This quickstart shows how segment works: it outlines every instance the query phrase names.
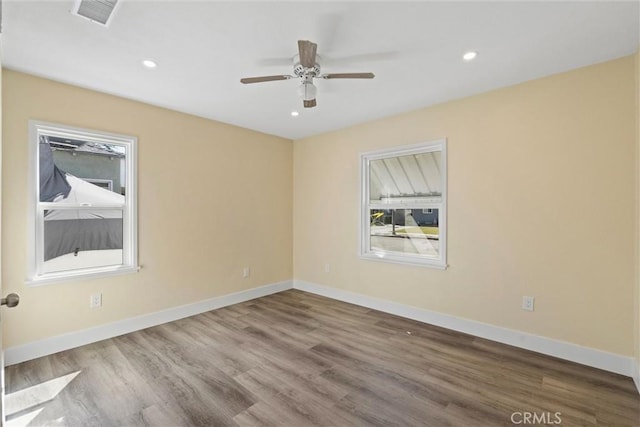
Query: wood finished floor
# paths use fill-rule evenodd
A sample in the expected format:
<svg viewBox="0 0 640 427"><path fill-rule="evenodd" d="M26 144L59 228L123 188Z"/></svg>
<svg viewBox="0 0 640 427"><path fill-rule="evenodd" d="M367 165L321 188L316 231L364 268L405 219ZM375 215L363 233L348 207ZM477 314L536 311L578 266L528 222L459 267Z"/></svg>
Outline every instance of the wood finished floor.
<svg viewBox="0 0 640 427"><path fill-rule="evenodd" d="M545 418L559 412L562 426L585 425L640 426L640 399L631 379L478 338L294 290L276 294L6 368L7 411L9 424L87 426L366 426L487 426L510 425L513 412L533 412Z"/></svg>

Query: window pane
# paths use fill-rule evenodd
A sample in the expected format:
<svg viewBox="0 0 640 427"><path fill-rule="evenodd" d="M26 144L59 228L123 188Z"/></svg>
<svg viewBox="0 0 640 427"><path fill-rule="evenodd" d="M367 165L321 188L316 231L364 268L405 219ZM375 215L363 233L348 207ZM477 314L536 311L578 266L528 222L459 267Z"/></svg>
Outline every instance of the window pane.
<svg viewBox="0 0 640 427"><path fill-rule="evenodd" d="M392 209L384 210L370 209L370 251L389 252L417 255L428 257L439 257L439 208L431 209Z"/></svg>
<svg viewBox="0 0 640 427"><path fill-rule="evenodd" d="M396 202L411 203L411 201L434 202L440 201L442 194L441 151L433 151L422 153L375 160L370 161L369 173L370 183L369 195L371 203L392 203Z"/></svg>
<svg viewBox="0 0 640 427"><path fill-rule="evenodd" d="M44 242L43 253L44 261L41 273L47 273L104 266L119 265L123 264L123 210L117 209L81 208L83 209L58 209L46 210L44 214Z"/></svg>
<svg viewBox="0 0 640 427"><path fill-rule="evenodd" d="M126 147L116 144L102 143L52 137L48 137L55 165L62 171L92 184L121 195L125 195L126 184L125 167Z"/></svg>

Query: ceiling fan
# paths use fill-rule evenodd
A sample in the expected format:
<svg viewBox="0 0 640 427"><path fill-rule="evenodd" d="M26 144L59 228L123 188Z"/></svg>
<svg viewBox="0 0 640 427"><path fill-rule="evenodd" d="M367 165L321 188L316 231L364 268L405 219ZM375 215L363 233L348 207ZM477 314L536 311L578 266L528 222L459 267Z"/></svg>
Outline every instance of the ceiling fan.
<svg viewBox="0 0 640 427"><path fill-rule="evenodd" d="M277 75L256 77L242 78L240 83L247 84L290 79L300 77L301 84L298 89L298 93L303 100L303 104L305 108L311 108L317 106L316 99L317 89L313 82L313 78L332 79L371 79L375 77L373 73L343 73L321 74L320 58L316 53L318 45L307 40L298 40L298 49L299 53L293 57L293 71L294 75Z"/></svg>

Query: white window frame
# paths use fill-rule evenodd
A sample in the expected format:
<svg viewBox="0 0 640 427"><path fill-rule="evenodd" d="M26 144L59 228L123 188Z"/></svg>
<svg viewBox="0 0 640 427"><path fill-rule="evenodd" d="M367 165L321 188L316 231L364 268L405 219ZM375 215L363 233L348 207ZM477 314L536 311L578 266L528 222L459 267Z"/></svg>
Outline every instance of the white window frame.
<svg viewBox="0 0 640 427"><path fill-rule="evenodd" d="M447 269L447 140L443 138L437 140L364 153L360 154L361 182L360 255L361 259L403 264L416 265L440 269ZM369 194L370 188L369 179L370 161L430 152L441 151L441 159L440 172L442 176L442 195L439 202L435 202L426 198L413 201L403 199L393 202L388 200L377 203L371 203ZM370 209L438 209L439 215L439 246L438 257L429 257L422 255L410 254L381 250L371 250L370 227Z"/></svg>
<svg viewBox="0 0 640 427"><path fill-rule="evenodd" d="M91 130L31 120L29 124L29 169L28 256L28 270L27 285L39 285L137 272L139 268L137 264L138 260L137 229L137 137ZM124 146L126 151L125 162L127 180L124 206L103 204L91 206L94 208L115 208L123 210L123 264L109 266L84 268L66 271L43 273L44 253L44 209L68 209L87 208L86 204L73 205L39 202L39 141L41 135L61 137Z"/></svg>

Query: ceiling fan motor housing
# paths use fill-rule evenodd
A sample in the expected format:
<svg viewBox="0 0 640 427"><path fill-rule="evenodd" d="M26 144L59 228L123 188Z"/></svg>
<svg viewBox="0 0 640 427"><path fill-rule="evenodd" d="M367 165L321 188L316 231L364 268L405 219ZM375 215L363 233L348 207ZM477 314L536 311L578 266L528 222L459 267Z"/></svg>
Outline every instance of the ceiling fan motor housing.
<svg viewBox="0 0 640 427"><path fill-rule="evenodd" d="M299 59L299 55L295 55L293 58L294 66L294 74L299 77L303 77L308 76L315 77L320 75L321 68L319 63L320 59L319 55L316 55L315 65L311 68L306 68L301 64Z"/></svg>

